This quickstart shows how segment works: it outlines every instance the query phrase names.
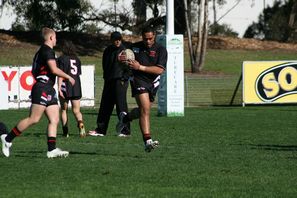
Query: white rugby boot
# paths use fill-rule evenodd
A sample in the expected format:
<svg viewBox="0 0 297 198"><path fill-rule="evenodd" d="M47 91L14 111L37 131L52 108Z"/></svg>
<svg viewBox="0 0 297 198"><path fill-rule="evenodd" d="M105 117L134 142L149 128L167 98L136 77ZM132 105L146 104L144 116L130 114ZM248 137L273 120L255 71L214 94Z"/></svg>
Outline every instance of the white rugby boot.
<svg viewBox="0 0 297 198"><path fill-rule="evenodd" d="M150 139L146 141L145 144L145 150L146 152L150 152L157 147L158 147L159 143L159 142L155 140L154 142L152 139Z"/></svg>
<svg viewBox="0 0 297 198"><path fill-rule="evenodd" d="M68 157L69 153L68 151L64 151L58 148L55 149L51 151L48 151L47 153L47 157L49 158L64 157L66 157L64 158Z"/></svg>
<svg viewBox="0 0 297 198"><path fill-rule="evenodd" d="M12 143L11 142L7 142L5 139L7 135L8 134L2 134L1 137L2 147L2 151L4 155L4 156L9 157L10 153L10 148L12 145Z"/></svg>

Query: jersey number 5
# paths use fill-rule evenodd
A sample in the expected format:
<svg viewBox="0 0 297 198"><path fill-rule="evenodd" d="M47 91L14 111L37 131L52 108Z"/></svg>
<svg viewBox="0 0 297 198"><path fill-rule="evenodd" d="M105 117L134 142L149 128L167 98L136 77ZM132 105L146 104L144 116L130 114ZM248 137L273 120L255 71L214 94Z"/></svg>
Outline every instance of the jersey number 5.
<svg viewBox="0 0 297 198"><path fill-rule="evenodd" d="M76 64L76 60L72 59L70 59L71 73L71 74L76 75L77 75L77 71L78 73L77 69L78 71Z"/></svg>

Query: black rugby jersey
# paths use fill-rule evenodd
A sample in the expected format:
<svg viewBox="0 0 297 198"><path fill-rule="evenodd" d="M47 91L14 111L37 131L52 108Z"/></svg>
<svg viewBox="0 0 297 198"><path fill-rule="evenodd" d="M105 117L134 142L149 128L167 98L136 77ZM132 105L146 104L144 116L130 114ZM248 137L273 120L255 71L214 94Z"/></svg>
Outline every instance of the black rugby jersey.
<svg viewBox="0 0 297 198"><path fill-rule="evenodd" d="M34 57L33 62L32 69L32 73L34 77L37 82L48 83L52 85L52 87L55 83L56 77L53 73L51 73L48 63L48 60L56 60L56 58L54 50L47 45L43 44L37 52Z"/></svg>
<svg viewBox="0 0 297 198"><path fill-rule="evenodd" d="M119 47L117 47L114 45L109 45L104 51L102 61L103 73L103 77L105 80L118 79L128 79L130 75L130 71L129 68L122 63L120 63L117 59L118 55L121 51L125 49L125 47L122 43Z"/></svg>
<svg viewBox="0 0 297 198"><path fill-rule="evenodd" d="M79 58L75 56L69 56L63 55L58 58L58 66L62 71L70 76L75 79L75 83L73 86L68 80L64 81L63 79L62 90L62 91L66 93L66 97L81 97L82 93L81 91L81 87L80 76L82 72L81 71L81 62Z"/></svg>
<svg viewBox="0 0 297 198"><path fill-rule="evenodd" d="M151 48L147 48L144 43L145 42L141 41L134 44L133 43L132 49L135 55L135 59L142 65L149 67L150 66L158 66L163 68L166 69L167 59L167 52L166 48L161 45L155 42ZM135 70L133 70L133 72L134 76L140 79L151 82L155 80L159 75L155 74L146 73L141 71Z"/></svg>

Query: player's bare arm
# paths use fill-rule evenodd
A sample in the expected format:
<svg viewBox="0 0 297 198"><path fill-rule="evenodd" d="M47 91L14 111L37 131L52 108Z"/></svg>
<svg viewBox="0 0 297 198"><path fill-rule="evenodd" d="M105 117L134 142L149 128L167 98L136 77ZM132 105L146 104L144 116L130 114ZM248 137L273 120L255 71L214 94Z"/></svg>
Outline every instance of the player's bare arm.
<svg viewBox="0 0 297 198"><path fill-rule="evenodd" d="M70 76L65 73L60 69L58 68L56 64L56 60L50 60L49 59L48 64L52 73L59 77L61 77L65 79L69 80L69 82L73 85L75 84L75 80Z"/></svg>
<svg viewBox="0 0 297 198"><path fill-rule="evenodd" d="M163 73L164 72L164 68L159 66L148 66L150 67L142 65L137 61L135 60L128 60L128 63L131 69L138 70L143 72L155 74L159 75Z"/></svg>
<svg viewBox="0 0 297 198"><path fill-rule="evenodd" d="M62 85L63 79L62 77L58 77L58 88L59 96L65 99L65 97L63 93L61 87L62 89Z"/></svg>

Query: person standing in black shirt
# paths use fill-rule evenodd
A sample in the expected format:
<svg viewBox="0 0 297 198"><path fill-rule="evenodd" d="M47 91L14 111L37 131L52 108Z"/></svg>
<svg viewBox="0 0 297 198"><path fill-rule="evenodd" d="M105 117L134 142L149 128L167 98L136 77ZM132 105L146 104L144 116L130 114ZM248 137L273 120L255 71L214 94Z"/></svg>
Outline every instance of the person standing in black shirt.
<svg viewBox="0 0 297 198"><path fill-rule="evenodd" d="M110 38L112 43L104 50L102 62L103 70L104 86L102 94L100 106L97 118L97 127L95 130L89 131L89 135L94 136L100 136L102 137L106 135L110 118L115 104L116 106L116 110L119 121L117 128L117 132L119 137L126 137L130 135L130 123L120 124L122 117L128 113L127 97L126 99L128 85L129 85L130 70L128 66L118 61L117 56L125 47L122 43L122 35L116 31L112 33Z"/></svg>
<svg viewBox="0 0 297 198"><path fill-rule="evenodd" d="M160 142L152 140L151 136L150 125L150 112L152 104L153 103L159 86L160 80L160 75L165 71L167 62L167 52L166 48L155 42L156 33L152 27L145 27L142 32L142 41L136 43L132 45L132 50L135 55L135 60L125 60L125 56L119 55L119 59L124 62L128 61L129 65L133 72L133 80L131 81L132 95L136 100L140 111L139 124L143 137L144 144L146 152L150 152L159 145ZM130 120L131 115L127 114L122 120Z"/></svg>
<svg viewBox="0 0 297 198"><path fill-rule="evenodd" d="M82 96L80 76L81 74L81 61L77 56L75 47L71 41L64 40L61 46L61 50L63 54L58 58L58 67L64 72L73 78L74 78L76 83L72 86L70 82L60 77L58 79L58 85L59 97L61 108L62 127L63 131L63 137L69 137L68 124L68 118L67 113L69 100L72 106L72 111L76 119L80 137L85 137L86 135L84 126L83 122L83 118L82 114L80 110L80 100Z"/></svg>
<svg viewBox="0 0 297 198"><path fill-rule="evenodd" d="M2 151L5 156L9 157L13 139L18 136L24 131L31 126L38 123L44 112L48 120L47 135L47 143L48 147L47 156L49 158L62 157L66 157L69 155L69 151L64 151L56 147L56 140L57 130L59 119L59 109L57 95L55 90L53 87L55 83L56 76L62 77L67 80L73 85L75 84L75 80L70 76L66 74L57 67L56 61L56 57L53 48L56 44L56 35L55 31L46 27L42 29L42 37L44 41L43 44L35 55L33 61L32 69L32 73L36 82L32 87L31 96L31 104L30 112L28 117L19 121L17 125L7 134L1 134Z"/></svg>

